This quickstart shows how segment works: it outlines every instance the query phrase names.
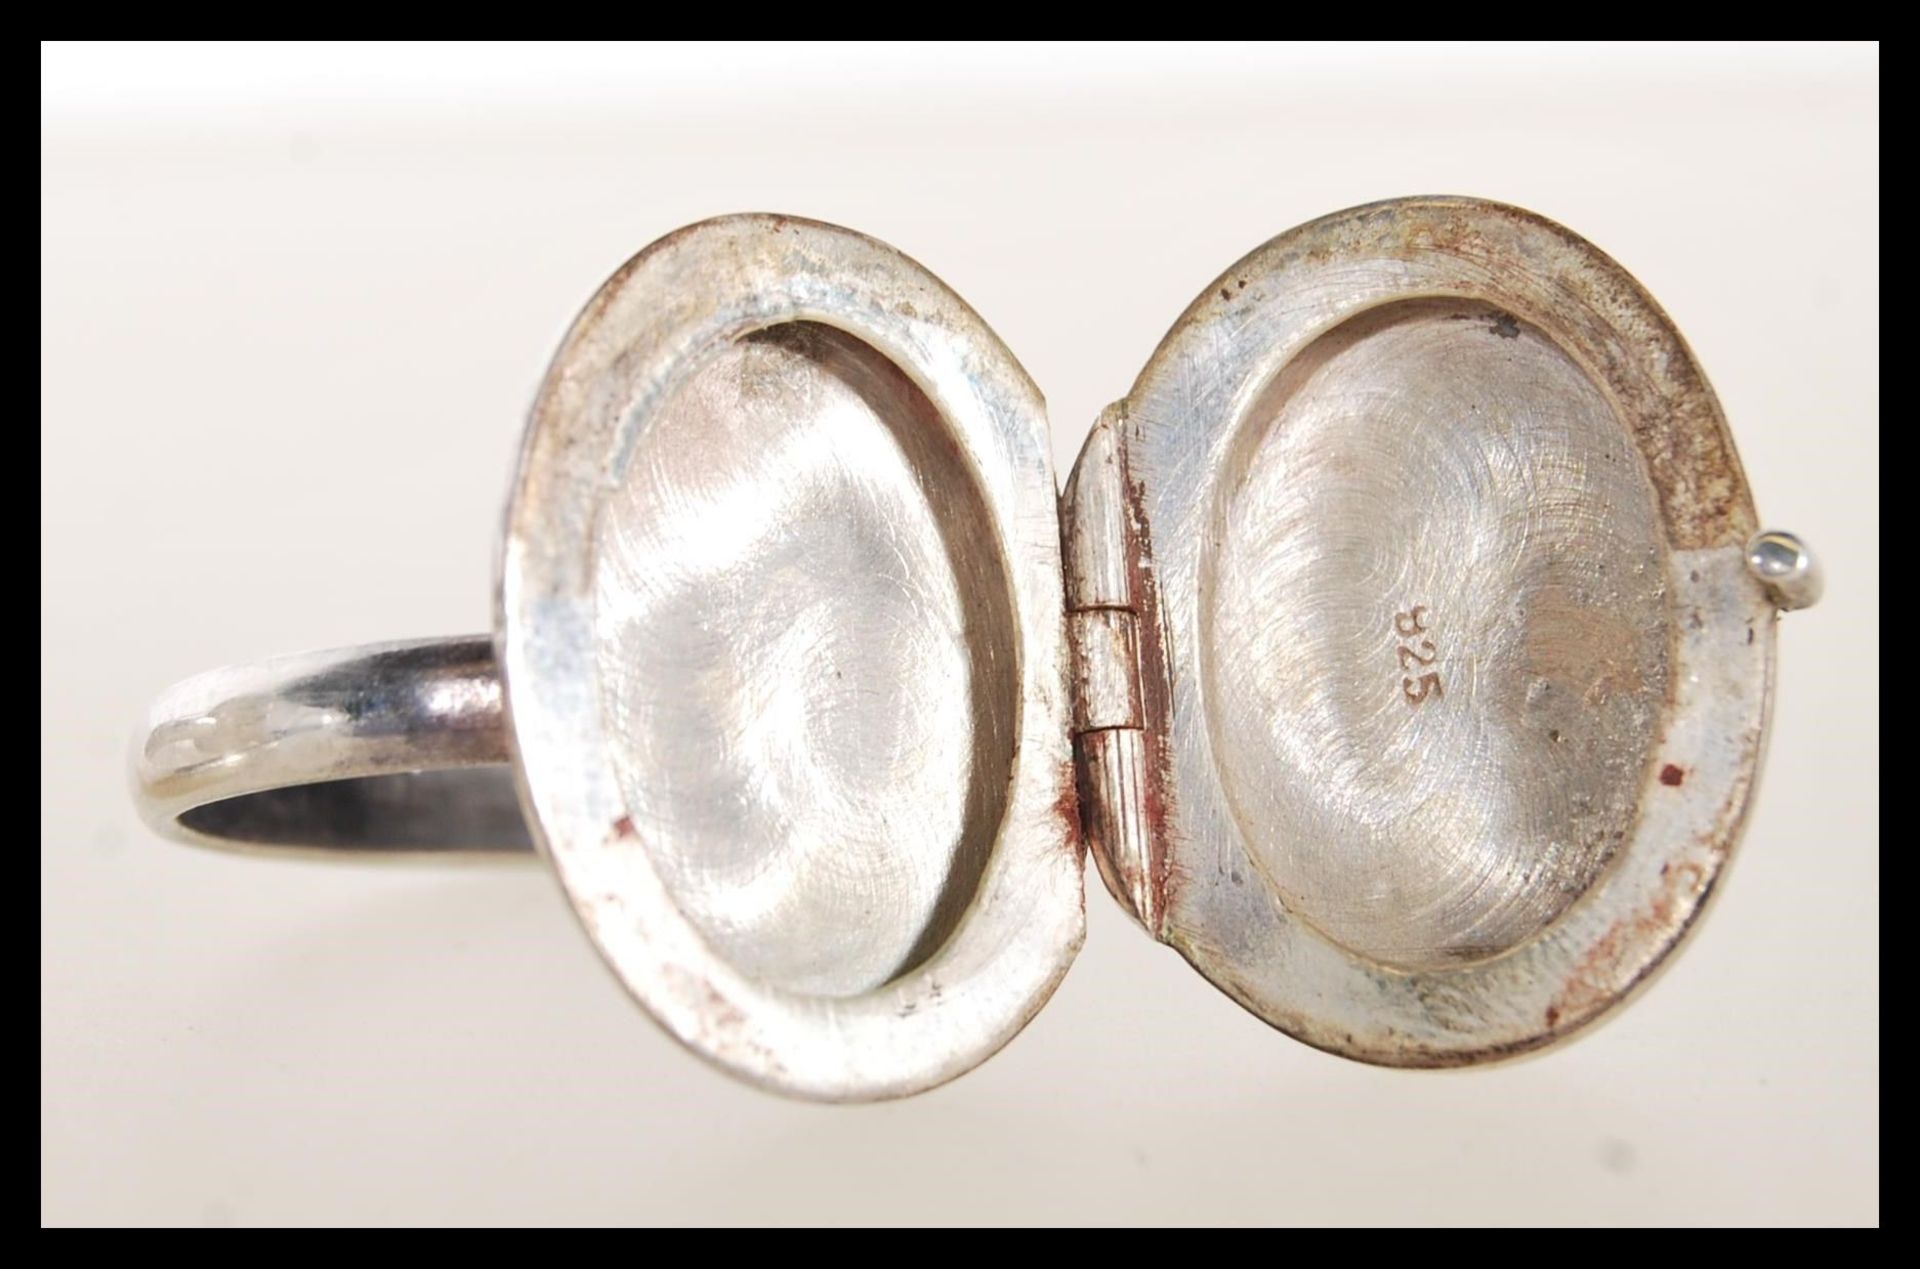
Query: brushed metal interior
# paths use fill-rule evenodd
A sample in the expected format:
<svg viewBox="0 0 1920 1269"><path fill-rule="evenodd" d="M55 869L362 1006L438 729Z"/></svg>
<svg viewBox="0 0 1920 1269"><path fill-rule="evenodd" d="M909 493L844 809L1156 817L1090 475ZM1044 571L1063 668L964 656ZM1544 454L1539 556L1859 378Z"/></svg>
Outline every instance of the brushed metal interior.
<svg viewBox="0 0 1920 1269"><path fill-rule="evenodd" d="M1706 909L1746 820L1765 739L1775 651L1775 596L1745 556L1759 525L1726 421L1701 370L1665 313L1617 263L1567 229L1525 210L1470 198L1414 197L1345 210L1279 235L1216 277L1172 327L1123 400L1104 413L1072 479L1077 530L1123 549L1068 553L1138 613L1144 727L1140 744L1092 772L1090 799L1104 878L1149 929L1254 1014L1307 1043L1371 1063L1434 1068L1503 1059L1562 1040L1608 1013L1653 977ZM1118 531L1096 532L1100 506L1123 506Z"/></svg>
<svg viewBox="0 0 1920 1269"><path fill-rule="evenodd" d="M1593 883L1633 826L1667 691L1670 639L1666 556L1652 483L1612 404L1584 370L1540 328L1486 303L1432 298L1382 304L1314 338L1252 403L1219 490L1214 533L1202 563L1201 664L1222 785L1256 862L1292 912L1350 950L1391 966L1433 967L1495 955L1542 930Z"/></svg>
<svg viewBox="0 0 1920 1269"><path fill-rule="evenodd" d="M819 323L792 321L726 343L689 374L640 431L599 517L595 561L596 659L605 723L631 820L681 909L719 953L750 978L796 992L839 997L863 993L921 964L946 941L974 894L1006 807L1019 691L1008 580L980 494L936 407L901 369L859 338Z"/></svg>
<svg viewBox="0 0 1920 1269"><path fill-rule="evenodd" d="M903 1096L954 1078L1006 1044L1050 997L1085 937L1083 866L1075 809L1060 534L1042 397L981 317L917 262L847 229L785 216L743 215L698 222L657 241L618 269L581 312L554 359L530 417L501 552L497 653L527 819L596 948L650 1014L692 1050L737 1076L784 1093L836 1102Z"/></svg>

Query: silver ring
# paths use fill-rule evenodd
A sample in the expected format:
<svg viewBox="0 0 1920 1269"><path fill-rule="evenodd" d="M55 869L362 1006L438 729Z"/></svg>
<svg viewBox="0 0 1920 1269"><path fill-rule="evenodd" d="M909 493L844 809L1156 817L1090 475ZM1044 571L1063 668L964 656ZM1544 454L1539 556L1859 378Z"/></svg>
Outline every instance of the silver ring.
<svg viewBox="0 0 1920 1269"><path fill-rule="evenodd" d="M211 671L175 685L155 702L133 760L140 807L152 828L181 840L223 849L371 857L528 854L533 848L512 782L499 679L490 637L403 642L284 657L254 665Z"/></svg>
<svg viewBox="0 0 1920 1269"><path fill-rule="evenodd" d="M730 216L680 229L634 256L588 302L557 353L534 405L506 510L492 633L296 656L194 677L160 696L134 746L136 799L157 832L202 846L340 858L547 859L600 952L647 1011L697 1054L762 1087L826 1101L899 1097L954 1078L1003 1046L1046 1003L1083 939L1083 857L1145 929L1267 1023L1319 1048L1385 1066L1458 1066L1532 1052L1583 1030L1648 981L1704 911L1748 814L1772 696L1776 614L1817 600L1821 574L1799 538L1760 528L1720 405L1673 325L1633 279L1585 240L1528 212L1468 198L1410 198L1352 209L1280 235L1209 284L1098 426L1057 497L1042 396L989 326L928 270L849 229L773 215Z"/></svg>

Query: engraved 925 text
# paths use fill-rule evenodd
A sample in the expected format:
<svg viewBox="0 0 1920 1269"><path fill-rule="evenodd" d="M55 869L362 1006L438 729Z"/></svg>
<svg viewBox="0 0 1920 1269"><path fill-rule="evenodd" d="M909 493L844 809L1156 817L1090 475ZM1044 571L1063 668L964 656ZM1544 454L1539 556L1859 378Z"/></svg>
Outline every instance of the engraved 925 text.
<svg viewBox="0 0 1920 1269"><path fill-rule="evenodd" d="M1427 669L1437 661L1437 646L1431 638L1421 637L1428 633L1430 625L1428 608L1418 604L1407 611L1396 613L1394 617L1395 631L1400 640L1397 650L1398 667L1403 673L1401 691L1410 706L1416 707L1431 699L1440 699L1444 694L1438 670Z"/></svg>

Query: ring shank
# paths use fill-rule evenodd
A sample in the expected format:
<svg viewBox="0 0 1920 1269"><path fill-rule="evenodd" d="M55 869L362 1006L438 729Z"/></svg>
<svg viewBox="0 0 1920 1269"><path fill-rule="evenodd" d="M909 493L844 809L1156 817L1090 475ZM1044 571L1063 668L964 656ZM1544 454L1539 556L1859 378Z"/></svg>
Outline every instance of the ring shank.
<svg viewBox="0 0 1920 1269"><path fill-rule="evenodd" d="M143 816L156 831L174 839L218 848L336 856L347 853L503 856L529 853L533 847L513 785L499 679L490 638L473 636L380 644L292 656L200 674L172 687L155 703L131 757L136 795Z"/></svg>

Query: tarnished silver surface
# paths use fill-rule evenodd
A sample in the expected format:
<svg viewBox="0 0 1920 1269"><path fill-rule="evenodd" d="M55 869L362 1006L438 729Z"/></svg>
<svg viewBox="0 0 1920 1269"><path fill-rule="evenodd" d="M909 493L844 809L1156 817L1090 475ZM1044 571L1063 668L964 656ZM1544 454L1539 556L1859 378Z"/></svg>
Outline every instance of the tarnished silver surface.
<svg viewBox="0 0 1920 1269"><path fill-rule="evenodd" d="M1068 545L1068 563L1139 614L1145 722L1129 761L1093 768L1088 818L1110 887L1209 978L1267 1021L1317 1046L1379 1064L1450 1065L1508 1056L1570 1033L1618 1002L1662 960L1698 915L1739 833L1763 744L1774 644L1774 597L1746 568L1754 512L1719 407L1679 336L1634 280L1583 240L1529 213L1468 199L1408 199L1344 212L1280 236L1224 273L1174 327L1125 400L1101 421L1068 490L1069 537L1118 505L1126 533Z"/></svg>
<svg viewBox="0 0 1920 1269"><path fill-rule="evenodd" d="M892 249L844 229L776 216L736 216L683 228L628 261L586 306L552 365L530 422L505 526L496 636L312 654L190 679L157 702L134 757L136 792L157 831L206 845L365 857L465 851L507 857L539 840L606 960L645 1007L687 1045L735 1074L781 1092L833 1100L900 1096L956 1076L1004 1044L1043 1004L1078 950L1084 927L1056 505L1040 394L982 320L924 269Z"/></svg>
<svg viewBox="0 0 1920 1269"><path fill-rule="evenodd" d="M903 1095L957 1076L1005 1043L1045 1003L1082 939L1081 843L1120 902L1246 1008L1308 1043L1368 1062L1431 1067L1505 1058L1574 1033L1644 983L1697 919L1740 833L1764 745L1777 612L1817 601L1821 573L1797 537L1758 528L1725 421L1689 350L1645 291L1593 246L1531 213L1473 200L1426 197L1352 209L1277 237L1213 282L1093 431L1056 505L1039 394L985 323L922 267L847 229L775 216L726 217L681 229L628 261L582 311L548 372L527 431L504 528L495 635L311 654L189 679L156 703L134 755L135 789L156 830L203 845L369 857L545 854L612 969L654 1017L699 1054L768 1089L835 1101Z"/></svg>
<svg viewBox="0 0 1920 1269"><path fill-rule="evenodd" d="M1004 1044L1044 1002L1080 945L1084 918L1071 767L1058 527L1040 395L985 324L930 274L894 251L850 231L779 217L738 217L683 229L637 256L591 301L560 350L535 407L508 516L498 618L506 698L529 815L593 939L634 994L678 1037L733 1072L773 1088L829 1100L899 1095L951 1078Z"/></svg>

